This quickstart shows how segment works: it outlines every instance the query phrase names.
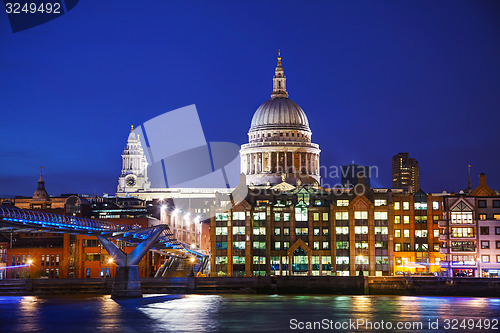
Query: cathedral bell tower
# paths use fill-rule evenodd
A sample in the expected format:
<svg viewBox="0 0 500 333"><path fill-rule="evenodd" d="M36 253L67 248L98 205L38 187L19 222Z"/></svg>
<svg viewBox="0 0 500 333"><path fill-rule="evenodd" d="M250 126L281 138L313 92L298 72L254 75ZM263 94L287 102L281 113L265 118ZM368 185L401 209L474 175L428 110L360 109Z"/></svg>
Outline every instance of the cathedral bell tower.
<svg viewBox="0 0 500 333"><path fill-rule="evenodd" d="M130 133L128 137L127 143L122 155L122 170L118 182L117 192L121 193L128 192L136 192L140 190L144 190L150 188L150 183L147 176L147 168L148 164L138 135L136 136L132 124Z"/></svg>

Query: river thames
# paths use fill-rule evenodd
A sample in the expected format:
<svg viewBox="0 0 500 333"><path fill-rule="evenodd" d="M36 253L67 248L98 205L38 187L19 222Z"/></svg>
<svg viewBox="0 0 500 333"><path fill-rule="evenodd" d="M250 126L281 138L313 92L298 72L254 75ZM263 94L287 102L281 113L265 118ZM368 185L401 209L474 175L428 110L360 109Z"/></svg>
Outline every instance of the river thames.
<svg viewBox="0 0 500 333"><path fill-rule="evenodd" d="M148 295L141 299L112 300L109 296L55 296L49 297L27 296L0 296L0 332L214 332L272 332L295 331L334 331L367 332L372 331L395 332L411 331L428 332L462 331L475 332L498 331L500 327L498 320L500 316L500 298L424 297L400 296L342 296L224 295Z"/></svg>

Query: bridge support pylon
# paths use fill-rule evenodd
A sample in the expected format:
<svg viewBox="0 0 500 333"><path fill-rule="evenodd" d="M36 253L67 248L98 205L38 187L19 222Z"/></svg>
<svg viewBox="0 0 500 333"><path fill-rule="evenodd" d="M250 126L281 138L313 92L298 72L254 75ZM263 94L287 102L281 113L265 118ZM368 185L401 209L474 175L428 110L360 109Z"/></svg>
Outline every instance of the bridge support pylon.
<svg viewBox="0 0 500 333"><path fill-rule="evenodd" d="M117 265L111 293L112 298L138 298L142 297L142 293L138 266L137 266L144 256L159 237L164 229L164 226L156 226L153 230L149 237L139 244L130 254L126 254L110 240L101 236L97 236L98 239Z"/></svg>

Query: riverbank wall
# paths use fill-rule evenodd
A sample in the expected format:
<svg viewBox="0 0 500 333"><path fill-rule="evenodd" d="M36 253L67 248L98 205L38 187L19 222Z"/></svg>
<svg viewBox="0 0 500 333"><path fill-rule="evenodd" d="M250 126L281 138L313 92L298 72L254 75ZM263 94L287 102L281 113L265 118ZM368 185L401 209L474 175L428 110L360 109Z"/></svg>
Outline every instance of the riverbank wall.
<svg viewBox="0 0 500 333"><path fill-rule="evenodd" d="M145 278L141 279L142 290L144 294L227 294L231 293L248 294L325 294L348 295L397 295L442 296L463 296L500 297L500 279L490 278L458 278L422 277L354 277L320 276L280 276L278 277L223 277ZM100 279L34 279L0 280L0 295L39 295L110 294L113 280L109 278Z"/></svg>

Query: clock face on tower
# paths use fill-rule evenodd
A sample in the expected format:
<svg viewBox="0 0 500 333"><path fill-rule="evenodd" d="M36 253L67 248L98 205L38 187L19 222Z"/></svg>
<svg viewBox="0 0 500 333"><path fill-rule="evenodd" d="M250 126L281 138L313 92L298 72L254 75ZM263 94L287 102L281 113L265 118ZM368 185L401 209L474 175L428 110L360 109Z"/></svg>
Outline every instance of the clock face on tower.
<svg viewBox="0 0 500 333"><path fill-rule="evenodd" d="M134 186L136 183L136 181L134 177L130 177L126 178L126 185L129 186Z"/></svg>

